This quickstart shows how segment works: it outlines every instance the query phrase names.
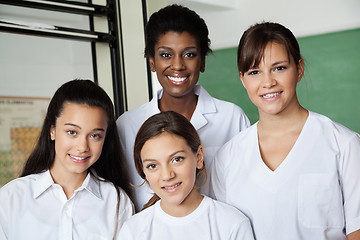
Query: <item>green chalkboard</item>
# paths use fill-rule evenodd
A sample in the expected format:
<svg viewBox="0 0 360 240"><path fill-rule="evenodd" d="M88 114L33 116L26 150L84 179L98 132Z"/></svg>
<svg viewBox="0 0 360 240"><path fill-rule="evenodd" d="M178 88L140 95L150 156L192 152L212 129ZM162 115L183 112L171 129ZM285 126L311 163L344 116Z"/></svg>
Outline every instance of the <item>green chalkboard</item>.
<svg viewBox="0 0 360 240"><path fill-rule="evenodd" d="M360 41L360 29L345 31L300 38L298 39L302 54L305 61L305 75L299 84L297 90L300 103L306 108L312 111L320 113L329 117L335 121L355 131L360 133ZM214 97L235 103L242 107L252 123L258 121L258 115L257 108L252 104L247 95L246 91L242 85L238 75L236 63L236 48L229 48L227 49L216 50L206 58L206 68L205 72L201 74L199 82Z"/></svg>

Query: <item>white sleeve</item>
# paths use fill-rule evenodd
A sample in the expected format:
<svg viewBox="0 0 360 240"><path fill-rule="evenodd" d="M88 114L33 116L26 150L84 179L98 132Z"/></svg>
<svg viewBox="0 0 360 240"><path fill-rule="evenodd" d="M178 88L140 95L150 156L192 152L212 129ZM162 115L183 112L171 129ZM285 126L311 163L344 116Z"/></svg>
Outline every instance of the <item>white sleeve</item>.
<svg viewBox="0 0 360 240"><path fill-rule="evenodd" d="M212 164L212 171L210 176L211 178L211 191L215 199L221 201L221 202L225 202L226 198L225 199L226 193L225 185L224 170L224 162L226 159L226 145L220 149L216 154Z"/></svg>
<svg viewBox="0 0 360 240"><path fill-rule="evenodd" d="M118 223L119 221L118 228L120 229L122 226L126 221L128 219L134 214L134 206L132 202L128 196L121 189L120 198L119 214L119 218Z"/></svg>
<svg viewBox="0 0 360 240"><path fill-rule="evenodd" d="M344 198L344 208L346 227L346 234L349 234L355 231L360 229L360 134L355 134L347 143L343 143L345 147L342 154L341 153L342 168L340 168L340 180L342 185L342 189Z"/></svg>
<svg viewBox="0 0 360 240"><path fill-rule="evenodd" d="M0 238L1 240L5 240L8 239L6 235L8 222L7 217L9 207L8 204L8 196L6 196L6 192L5 191L1 191L1 188L0 190Z"/></svg>
<svg viewBox="0 0 360 240"><path fill-rule="evenodd" d="M240 121L240 131L242 131L249 127L251 125L249 120L245 113L243 111L243 114L239 117L241 118Z"/></svg>
<svg viewBox="0 0 360 240"><path fill-rule="evenodd" d="M125 223L120 230L119 234L118 234L116 239L119 240L132 240L133 238L131 234L131 232L127 224Z"/></svg>
<svg viewBox="0 0 360 240"><path fill-rule="evenodd" d="M230 240L254 240L254 236L251 225L249 219L245 219L238 225L234 228L229 239Z"/></svg>

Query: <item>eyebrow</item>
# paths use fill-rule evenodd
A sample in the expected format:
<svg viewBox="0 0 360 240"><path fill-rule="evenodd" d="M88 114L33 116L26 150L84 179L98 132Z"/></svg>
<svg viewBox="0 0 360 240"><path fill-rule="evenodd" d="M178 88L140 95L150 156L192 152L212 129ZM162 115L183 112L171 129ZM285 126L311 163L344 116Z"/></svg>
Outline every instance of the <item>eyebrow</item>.
<svg viewBox="0 0 360 240"><path fill-rule="evenodd" d="M272 66L279 65L277 64L289 63L289 61L287 60L282 60L284 61L279 61L272 64Z"/></svg>
<svg viewBox="0 0 360 240"><path fill-rule="evenodd" d="M275 66L280 64L289 63L289 61L287 60L281 60L283 61L278 61L272 64L271 66ZM248 71L251 70L256 69L259 67L257 66L251 66Z"/></svg>
<svg viewBox="0 0 360 240"><path fill-rule="evenodd" d="M177 151L169 155L168 157L171 158L175 155L182 152L185 152L185 150L180 150L178 151ZM142 163L147 162L158 161L155 159L145 159L141 161L144 162Z"/></svg>
<svg viewBox="0 0 360 240"><path fill-rule="evenodd" d="M66 123L64 125L66 126L70 126L75 127L81 129L83 129L81 127L75 124L71 123ZM95 128L91 131L101 131L105 132L105 129L101 128Z"/></svg>
<svg viewBox="0 0 360 240"><path fill-rule="evenodd" d="M185 51L188 50L194 50L194 49L198 51L199 50L198 47L194 46L190 46L192 47L187 47L184 49ZM160 50L161 49L168 50L172 50L172 48L164 46L160 46L156 49Z"/></svg>

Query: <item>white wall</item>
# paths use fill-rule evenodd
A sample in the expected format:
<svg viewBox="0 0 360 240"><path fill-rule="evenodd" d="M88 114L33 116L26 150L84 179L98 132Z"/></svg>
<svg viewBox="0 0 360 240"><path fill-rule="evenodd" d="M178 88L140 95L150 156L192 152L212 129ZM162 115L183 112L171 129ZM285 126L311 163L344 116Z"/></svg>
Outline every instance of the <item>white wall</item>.
<svg viewBox="0 0 360 240"><path fill-rule="evenodd" d="M90 43L51 38L47 38L0 32L0 95L5 96L47 97L51 97L59 86L65 82L75 78L84 78L93 79L92 60L91 56ZM61 13L54 14L49 12L12 6L0 5L0 18L10 20L20 21L26 23L36 23L86 29L89 25L88 19L84 16L77 16Z"/></svg>
<svg viewBox="0 0 360 240"><path fill-rule="evenodd" d="M123 37L122 35L124 57L125 75L127 100L128 110L134 109L149 100L147 76L146 61L144 57L144 30L142 4L141 0L120 0L121 20Z"/></svg>
<svg viewBox="0 0 360 240"><path fill-rule="evenodd" d="M298 37L313 35L351 29L360 27L360 0L300 0L256 0L258 1L249 0L169 0L168 3L177 3L182 4L196 11L206 22L208 26L213 49L232 47L237 46L239 39L244 31L252 24L265 20L279 22L287 27ZM221 7L218 3L222 3Z"/></svg>
<svg viewBox="0 0 360 240"><path fill-rule="evenodd" d="M177 3L187 6L199 13L205 20L209 28L213 49L232 47L237 46L240 37L245 29L255 23L263 20L278 21L291 29L296 36L304 36L343 30L360 27L360 0L274 0L270 1L266 0L251 1L239 0L147 0L148 17L153 12L168 4ZM46 40L36 37L21 36L14 41L13 34L5 33L0 33L0 95L23 96L38 96L51 97L56 88L63 82L75 77L92 78L91 59L88 49L88 43L78 43L74 41ZM148 101L146 66L146 62L143 56L144 46L144 40L142 20L141 0L119 0L122 11L123 45L125 57L124 62L129 110L132 109ZM25 16L37 22L48 23L48 19L52 19L52 23L67 26L80 28L85 21L70 18L59 15L44 16L37 14L33 14L33 10L27 8ZM21 18L22 14L15 13L8 7L0 6L0 18L12 17ZM159 88L155 75L153 75L154 91ZM33 39L37 39L38 43L34 46ZM37 55L37 61L33 60L33 55Z"/></svg>
<svg viewBox="0 0 360 240"><path fill-rule="evenodd" d="M314 35L351 29L360 27L360 0L270 0L259 0L255 1L251 0L147 0L148 18L154 12L169 4L180 4L186 6L195 11L204 19L209 29L212 50L232 47L236 47L243 32L250 26L258 22L265 21L272 21L281 23L292 31L296 37L300 37ZM161 88L158 82L155 74L152 74L153 94L155 95L157 90Z"/></svg>
<svg viewBox="0 0 360 240"><path fill-rule="evenodd" d="M0 96L35 97L45 97L50 98L61 84L75 78L84 78L94 80L93 73L91 47L90 43L68 40L30 36L19 34L0 32ZM149 100L147 82L146 60L143 55L144 47L143 14L141 0L117 0L121 8L121 25L123 37L119 40L123 48L124 60L124 78L126 86L123 93L127 95L127 103L128 109L134 108ZM62 13L4 5L0 4L0 19L13 20L27 24L31 23L61 26L89 30L89 20L87 16L77 16L73 14ZM113 91L109 45L105 43L96 43L97 56L98 78L99 83L113 100ZM96 31L108 32L107 17L96 17L94 23ZM107 0L93 0L93 4L105 5ZM77 0L84 2L88 0Z"/></svg>

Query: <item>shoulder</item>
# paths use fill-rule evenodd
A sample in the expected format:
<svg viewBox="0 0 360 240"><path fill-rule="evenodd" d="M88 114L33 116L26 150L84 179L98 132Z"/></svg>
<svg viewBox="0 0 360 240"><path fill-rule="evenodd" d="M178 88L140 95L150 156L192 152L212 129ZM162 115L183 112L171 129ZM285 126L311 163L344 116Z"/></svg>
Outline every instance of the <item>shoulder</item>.
<svg viewBox="0 0 360 240"><path fill-rule="evenodd" d="M250 122L248 118L242 108L235 104L231 102L224 101L211 96L201 85L197 85L196 91L199 95L199 98L197 106L197 111L203 115L208 121L216 125L219 124L223 127L225 126L229 127L237 132L241 131L249 126L250 126Z"/></svg>
<svg viewBox="0 0 360 240"><path fill-rule="evenodd" d="M101 179L97 181L101 184L99 184L100 196L101 200L105 205L109 212L113 212L116 211L117 207L120 212L119 217L119 223L123 223L124 222L134 214L134 206L130 198L123 189L118 186L116 186L111 182ZM96 196L96 190L94 189L90 191L93 191Z"/></svg>
<svg viewBox="0 0 360 240"><path fill-rule="evenodd" d="M136 123L140 117L144 115L151 107L151 102L148 102L134 109L127 111L120 115L116 122L118 125L132 123L135 121Z"/></svg>
<svg viewBox="0 0 360 240"><path fill-rule="evenodd" d="M119 239L146 239L147 235L148 237L151 231L150 228L151 228L154 217L154 206L152 206L128 218L122 226L119 233Z"/></svg>
<svg viewBox="0 0 360 240"><path fill-rule="evenodd" d="M241 239L253 239L253 235L251 225L249 218L245 216L242 212L234 207L222 202L209 198L211 202L208 215L210 219L210 224L216 226L216 227L221 235L226 236L226 239L233 239L234 235Z"/></svg>
<svg viewBox="0 0 360 240"><path fill-rule="evenodd" d="M223 111L232 112L238 114L245 114L243 110L237 105L231 102L221 100L212 96L200 85L198 85L199 90L199 95L202 100L207 101L212 101L215 105L218 111Z"/></svg>
<svg viewBox="0 0 360 240"><path fill-rule="evenodd" d="M329 137L338 139L343 141L350 140L355 138L359 138L359 134L349 129L341 124L336 122L325 116L324 115L309 111L309 115L311 128L318 128L321 130L321 134L324 136L329 138Z"/></svg>
<svg viewBox="0 0 360 240"><path fill-rule="evenodd" d="M132 149L134 143L134 139L137 133L137 132L145 120L156 112L153 109L153 104L150 102L148 102L135 109L124 112L116 121L117 128L119 135L122 144L130 144L130 149Z"/></svg>
<svg viewBox="0 0 360 240"><path fill-rule="evenodd" d="M257 123L251 126L238 133L228 141L216 152L215 157L214 163L216 167L213 166L213 171L217 171L218 167L229 169L235 167L242 167L240 161L236 161L236 164L234 164L233 159L239 159L239 156L244 156L247 152L252 151L256 147L257 139Z"/></svg>
<svg viewBox="0 0 360 240"><path fill-rule="evenodd" d="M249 220L241 211L234 207L228 204L215 200L211 198L207 197L209 199L210 203L210 207L219 219L226 219L227 222L236 222L239 224L246 222L246 224Z"/></svg>
<svg viewBox="0 0 360 240"><path fill-rule="evenodd" d="M16 204L16 205L20 204L20 205L25 201L27 201L25 199L33 198L35 193L35 189L39 189L39 187L36 188L37 174L32 174L34 175L29 175L24 177L18 178L11 181L2 187L0 189L0 208L8 208L12 205Z"/></svg>
<svg viewBox="0 0 360 240"><path fill-rule="evenodd" d="M251 140L252 142L256 136L257 130L257 123L256 123L251 126L238 133L231 139L226 143L223 146L220 150L221 151L227 151L232 148L240 148L247 147L247 146Z"/></svg>
<svg viewBox="0 0 360 240"><path fill-rule="evenodd" d="M127 225L130 230L135 231L140 228L142 228L139 226L149 226L153 220L154 219L155 211L155 205L152 206L147 208L137 213L129 218L126 222Z"/></svg>
<svg viewBox="0 0 360 240"><path fill-rule="evenodd" d="M131 203L131 201L129 197L123 189L118 186L115 186L112 182L105 180L101 178L99 178L95 181L98 181L100 185L100 190L102 195L107 196L116 196L117 198L117 192L119 191L120 202L121 201L122 201L126 203ZM118 188L118 191L117 190Z"/></svg>
<svg viewBox="0 0 360 240"><path fill-rule="evenodd" d="M37 181L38 177L38 174L34 174L18 178L11 181L6 184L2 187L0 189L0 193L1 195L6 194L19 194L30 191L33 187L31 186Z"/></svg>

